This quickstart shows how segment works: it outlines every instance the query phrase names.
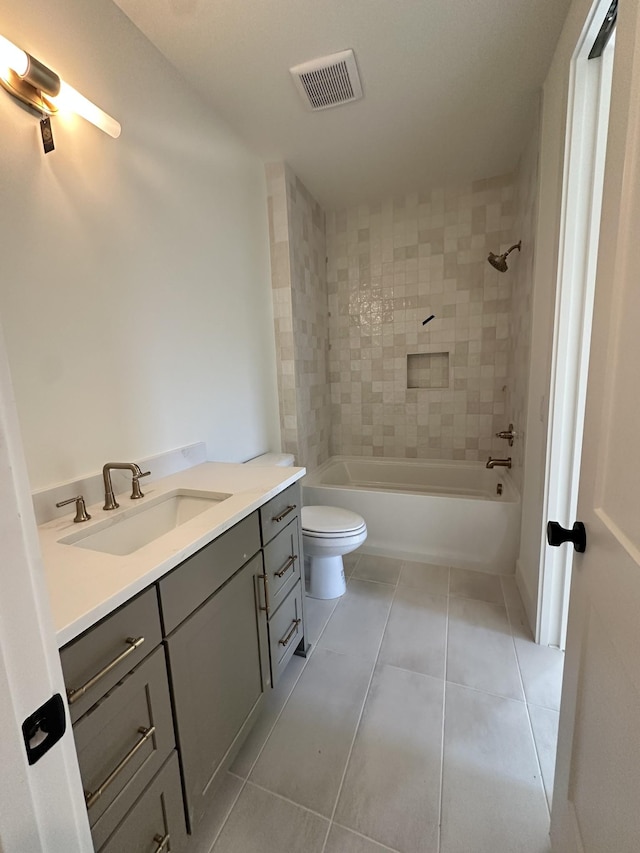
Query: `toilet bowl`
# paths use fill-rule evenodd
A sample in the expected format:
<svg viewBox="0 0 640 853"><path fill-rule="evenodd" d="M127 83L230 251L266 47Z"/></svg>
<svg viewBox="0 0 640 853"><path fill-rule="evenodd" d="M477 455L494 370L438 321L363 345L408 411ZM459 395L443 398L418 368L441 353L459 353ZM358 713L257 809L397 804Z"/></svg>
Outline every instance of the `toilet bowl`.
<svg viewBox="0 0 640 853"><path fill-rule="evenodd" d="M309 579L310 583L308 593L311 597L321 599L330 599L340 597L346 590L343 562L343 555L350 553L364 543L367 537L366 523L360 515L341 508L315 505L302 507L301 516L304 557L309 559Z"/></svg>

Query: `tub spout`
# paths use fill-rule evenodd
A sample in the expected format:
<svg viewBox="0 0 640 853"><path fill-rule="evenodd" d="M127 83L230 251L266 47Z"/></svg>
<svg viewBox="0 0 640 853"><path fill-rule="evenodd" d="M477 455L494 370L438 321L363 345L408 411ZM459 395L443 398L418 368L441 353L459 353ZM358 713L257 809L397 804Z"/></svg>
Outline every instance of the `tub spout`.
<svg viewBox="0 0 640 853"><path fill-rule="evenodd" d="M491 469L495 467L505 467L510 469L512 466L512 461L510 456L506 459L495 459L490 456L486 464L486 468Z"/></svg>

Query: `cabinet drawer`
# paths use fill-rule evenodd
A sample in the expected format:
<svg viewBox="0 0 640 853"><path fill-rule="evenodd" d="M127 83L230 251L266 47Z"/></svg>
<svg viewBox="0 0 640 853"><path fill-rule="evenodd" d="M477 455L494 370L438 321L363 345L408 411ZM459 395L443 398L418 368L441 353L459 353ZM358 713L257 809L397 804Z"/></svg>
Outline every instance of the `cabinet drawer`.
<svg viewBox="0 0 640 853"><path fill-rule="evenodd" d="M269 635L271 662L272 682L274 687L303 636L302 612L302 586L299 580L269 623Z"/></svg>
<svg viewBox="0 0 640 853"><path fill-rule="evenodd" d="M301 575L301 564L299 544L299 534L298 519L296 518L270 542L264 549L264 567L269 593L270 616L275 612Z"/></svg>
<svg viewBox="0 0 640 853"><path fill-rule="evenodd" d="M70 707L70 719L74 722L156 647L161 642L161 629L155 588L151 588L121 608L62 649L60 655Z"/></svg>
<svg viewBox="0 0 640 853"><path fill-rule="evenodd" d="M165 635L170 633L210 596L260 549L259 525L257 513L253 513L199 551L160 581L159 588Z"/></svg>
<svg viewBox="0 0 640 853"><path fill-rule="evenodd" d="M97 853L154 853L160 850L164 853L181 853L186 849L187 840L177 755L175 751L170 758L143 794L135 803L124 819L102 846L96 846Z"/></svg>
<svg viewBox="0 0 640 853"><path fill-rule="evenodd" d="M301 502L300 484L296 482L262 506L259 511L263 546L267 543L295 517L300 512Z"/></svg>
<svg viewBox="0 0 640 853"><path fill-rule="evenodd" d="M131 806L163 764L175 746L171 708L164 650L161 646L142 663L74 725L73 732L95 846L99 847L124 816Z"/></svg>

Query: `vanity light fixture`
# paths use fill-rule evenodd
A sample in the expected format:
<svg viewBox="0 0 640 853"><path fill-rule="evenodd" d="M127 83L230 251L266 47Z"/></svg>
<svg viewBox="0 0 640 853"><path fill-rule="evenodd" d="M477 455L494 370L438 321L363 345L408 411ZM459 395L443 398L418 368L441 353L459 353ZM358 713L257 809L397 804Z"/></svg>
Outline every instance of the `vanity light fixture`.
<svg viewBox="0 0 640 853"><path fill-rule="evenodd" d="M22 50L0 35L0 83L9 93L41 114L52 115L61 112L74 112L93 124L113 138L118 138L121 132L121 126L117 121L91 102L63 80L57 74L34 57Z"/></svg>

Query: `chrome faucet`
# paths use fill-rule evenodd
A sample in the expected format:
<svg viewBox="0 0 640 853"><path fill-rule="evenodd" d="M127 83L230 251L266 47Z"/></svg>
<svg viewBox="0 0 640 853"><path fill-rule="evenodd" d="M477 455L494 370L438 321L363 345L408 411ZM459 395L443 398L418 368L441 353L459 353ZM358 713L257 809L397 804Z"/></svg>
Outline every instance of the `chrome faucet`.
<svg viewBox="0 0 640 853"><path fill-rule="evenodd" d="M139 479L146 476L150 475L151 471L142 472L139 466L135 463L108 463L103 466L103 479L105 491L105 499L104 510L112 510L120 506L115 499L111 478L111 469L131 470L132 474L132 490L131 499L138 499L144 497L139 485Z"/></svg>
<svg viewBox="0 0 640 853"><path fill-rule="evenodd" d="M486 464L486 468L491 469L495 467L505 467L510 469L512 466L512 460L510 456L506 459L495 459L490 456Z"/></svg>

